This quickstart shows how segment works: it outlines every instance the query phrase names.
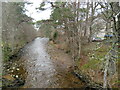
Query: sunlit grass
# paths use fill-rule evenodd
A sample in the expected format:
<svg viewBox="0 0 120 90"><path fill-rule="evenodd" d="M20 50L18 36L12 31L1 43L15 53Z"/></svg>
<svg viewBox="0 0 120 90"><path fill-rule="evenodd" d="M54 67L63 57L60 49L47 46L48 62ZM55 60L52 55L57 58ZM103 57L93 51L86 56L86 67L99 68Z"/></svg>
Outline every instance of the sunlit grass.
<svg viewBox="0 0 120 90"><path fill-rule="evenodd" d="M89 61L80 68L83 69L97 69L99 64L102 62L99 60L93 59Z"/></svg>

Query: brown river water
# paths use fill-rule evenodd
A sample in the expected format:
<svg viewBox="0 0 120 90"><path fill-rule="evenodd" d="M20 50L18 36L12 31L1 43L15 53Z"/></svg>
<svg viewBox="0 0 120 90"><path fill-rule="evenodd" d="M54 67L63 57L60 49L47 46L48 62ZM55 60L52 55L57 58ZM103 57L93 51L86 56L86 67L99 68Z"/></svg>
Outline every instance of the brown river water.
<svg viewBox="0 0 120 90"><path fill-rule="evenodd" d="M22 55L20 59L23 64L24 64L24 68L26 69L27 74L25 82L24 88L79 88L84 87L84 84L76 77L68 71L61 67L65 66L63 65L65 64L59 65L59 61L56 66L56 63L54 63L54 60L50 59L50 55L47 52L47 44L49 40L48 38L41 38L39 37L37 38L31 42L22 49Z"/></svg>

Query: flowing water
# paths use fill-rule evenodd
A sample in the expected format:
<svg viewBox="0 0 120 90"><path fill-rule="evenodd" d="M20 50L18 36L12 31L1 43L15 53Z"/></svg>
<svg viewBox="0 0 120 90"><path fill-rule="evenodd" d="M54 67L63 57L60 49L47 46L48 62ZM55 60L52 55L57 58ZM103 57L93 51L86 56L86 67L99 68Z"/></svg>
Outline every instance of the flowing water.
<svg viewBox="0 0 120 90"><path fill-rule="evenodd" d="M74 76L69 72L63 70L62 67L58 66L57 65L57 69L55 63L51 60L49 55L46 50L47 41L48 43L49 39L47 38L41 38L39 37L37 38L24 47L22 51L23 53L21 57L21 61L23 62L27 73L27 77L26 78L24 87L29 88L67 88L78 87L82 87L83 85L83 84L79 79Z"/></svg>

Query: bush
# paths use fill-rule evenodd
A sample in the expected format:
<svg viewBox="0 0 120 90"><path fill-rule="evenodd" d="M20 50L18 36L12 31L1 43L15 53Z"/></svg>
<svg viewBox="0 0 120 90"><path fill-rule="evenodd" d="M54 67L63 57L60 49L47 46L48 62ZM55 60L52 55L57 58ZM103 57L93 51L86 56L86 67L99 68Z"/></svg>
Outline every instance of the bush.
<svg viewBox="0 0 120 90"><path fill-rule="evenodd" d="M58 32L54 32L53 37L53 39L56 39L58 36Z"/></svg>
<svg viewBox="0 0 120 90"><path fill-rule="evenodd" d="M3 44L2 49L3 57L3 61L7 62L12 54L12 50L10 46L11 45L5 44Z"/></svg>

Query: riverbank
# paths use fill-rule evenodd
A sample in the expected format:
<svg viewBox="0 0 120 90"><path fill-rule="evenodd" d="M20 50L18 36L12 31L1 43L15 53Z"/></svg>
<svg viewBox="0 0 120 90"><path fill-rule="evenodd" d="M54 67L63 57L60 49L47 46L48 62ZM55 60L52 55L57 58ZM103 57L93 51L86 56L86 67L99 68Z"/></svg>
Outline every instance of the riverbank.
<svg viewBox="0 0 120 90"><path fill-rule="evenodd" d="M24 65L24 61L23 63L24 60L21 59L24 54L24 49L30 42L34 41L34 39L30 41L25 43L26 44L21 45L19 49L14 54L10 56L8 61L4 61L2 67L3 67L2 70L2 88L9 88L13 87L11 88L15 88L18 87L16 88L22 87L24 86L26 77L27 77L27 73Z"/></svg>
<svg viewBox="0 0 120 90"><path fill-rule="evenodd" d="M15 88L18 87L16 88L23 86L24 85L26 76L27 76L26 71L24 68L24 65L20 58L21 58L22 54L23 56L22 52L22 48L26 47L24 46L22 47L18 50L18 52L11 56L10 57L9 61L5 62L3 62L3 64L2 68L3 66L2 71L3 69L2 74L2 88L12 88L10 87Z"/></svg>
<svg viewBox="0 0 120 90"><path fill-rule="evenodd" d="M73 75L71 76L78 79L77 84L78 82L78 85L77 87L73 85L72 87L79 88L83 87L88 89L93 88L94 88L98 90L102 89L102 85L93 81L90 76L91 75L87 75L87 73L84 73L79 67L81 66L78 66L77 61L73 61L72 57L71 57L70 53L69 53L64 50L60 48L59 49L60 45L58 44L56 44L51 41L48 43L48 45L47 50L49 54L51 57L51 59L58 69L58 72L61 71L59 68L61 67L62 71L63 71L62 74L63 75L66 73L70 73L67 75ZM74 82L74 78L72 82L71 78L69 78L69 80L71 83ZM80 84L83 86L79 86Z"/></svg>
<svg viewBox="0 0 120 90"><path fill-rule="evenodd" d="M85 86L85 82L84 84L83 82L79 80L80 79L71 73L73 72L75 68L75 64L73 60L72 59L71 55L70 55L66 52L63 50L59 48L58 49L58 45L53 43L51 40L50 42L48 42L47 52L48 52L51 58L52 62L53 62L55 67L58 74L57 75L58 78L59 76L58 80L60 85L57 87L62 88L83 88L87 87Z"/></svg>

